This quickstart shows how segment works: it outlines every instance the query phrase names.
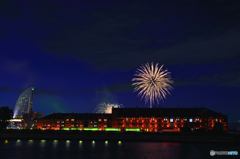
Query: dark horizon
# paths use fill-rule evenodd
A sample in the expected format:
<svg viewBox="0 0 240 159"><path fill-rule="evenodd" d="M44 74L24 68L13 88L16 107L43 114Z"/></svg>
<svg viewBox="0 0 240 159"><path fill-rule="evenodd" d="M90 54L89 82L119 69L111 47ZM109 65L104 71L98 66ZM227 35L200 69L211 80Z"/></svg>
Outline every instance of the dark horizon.
<svg viewBox="0 0 240 159"><path fill-rule="evenodd" d="M2 23L0 27L0 70L1 74L0 87L0 106L9 106L13 109L18 97L23 90L32 86L36 88L33 104L33 110L47 114L54 112L93 112L98 104L105 102L121 104L125 107L137 106L142 107L149 107L137 95L131 86L134 73L139 66L149 62L157 62L169 71L174 81L173 89L168 97L157 105L161 107L205 107L228 115L230 121L239 121L240 103L239 97L240 83L240 49L239 45L240 37L240 2L233 0L228 1L184 0L180 2L175 0L167 2L112 2L102 1L97 3L83 2L49 1L22 2L13 0L13 1L0 1L0 19Z"/></svg>

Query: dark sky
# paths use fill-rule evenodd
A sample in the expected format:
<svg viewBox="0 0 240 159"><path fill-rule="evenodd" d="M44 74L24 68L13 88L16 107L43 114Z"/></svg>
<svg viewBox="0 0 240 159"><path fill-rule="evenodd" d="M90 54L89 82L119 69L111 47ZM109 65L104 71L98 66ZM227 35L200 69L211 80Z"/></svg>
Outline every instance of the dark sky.
<svg viewBox="0 0 240 159"><path fill-rule="evenodd" d="M240 118L240 8L240 0L195 0L133 1L124 2L100 1L93 3L88 1L62 0L42 0L28 1L0 0L0 105L14 106L19 94L27 87L33 86L37 89L34 99L34 110L42 112L46 114L54 112L93 112L96 105L102 102L109 102L121 104L125 107L140 107L147 106L133 91L131 80L137 67L147 62L157 62L164 65L171 73L174 83L172 93L167 99L156 106L165 107L206 107L228 114L231 120L236 120Z"/></svg>

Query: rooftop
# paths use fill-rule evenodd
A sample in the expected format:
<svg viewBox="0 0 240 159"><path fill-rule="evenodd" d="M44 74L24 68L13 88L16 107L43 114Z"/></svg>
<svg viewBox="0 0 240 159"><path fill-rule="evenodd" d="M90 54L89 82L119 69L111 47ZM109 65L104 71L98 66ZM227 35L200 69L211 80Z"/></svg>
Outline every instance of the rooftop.
<svg viewBox="0 0 240 159"><path fill-rule="evenodd" d="M54 113L46 116L41 119L73 119L71 118L78 119L92 119L101 118L122 117L170 117L184 117L188 118L193 117L210 117L208 116L214 117L218 117L220 116L227 117L221 113L216 112L211 110L207 108L113 108L112 113L113 114L109 114L89 113Z"/></svg>
<svg viewBox="0 0 240 159"><path fill-rule="evenodd" d="M158 116L165 117L205 117L210 116L214 117L221 116L225 116L221 113L219 113L211 110L207 108L113 108L112 112L114 116L119 117L134 117L138 116L145 117L160 117Z"/></svg>

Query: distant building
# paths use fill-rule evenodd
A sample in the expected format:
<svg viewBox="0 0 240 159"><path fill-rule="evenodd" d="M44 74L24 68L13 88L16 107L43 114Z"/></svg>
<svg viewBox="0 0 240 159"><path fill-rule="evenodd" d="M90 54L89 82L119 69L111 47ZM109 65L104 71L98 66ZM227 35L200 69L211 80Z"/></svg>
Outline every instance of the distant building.
<svg viewBox="0 0 240 159"><path fill-rule="evenodd" d="M8 129L31 129L33 126L33 122L35 118L39 117L39 113L33 112L33 96L35 89L32 87L30 87L23 91L18 98L13 112L13 118L9 120L9 124L7 128Z"/></svg>
<svg viewBox="0 0 240 159"><path fill-rule="evenodd" d="M216 130L227 131L228 127L227 117L224 115L205 108L139 108L113 108L112 114L87 114L65 113L58 113L49 115L37 120L36 125L36 129L47 130L74 130L105 131L127 131L150 132L170 132L193 131L212 131Z"/></svg>
<svg viewBox="0 0 240 159"><path fill-rule="evenodd" d="M28 88L21 93L16 103L14 110L13 118L15 119L18 118L24 118L22 117L26 114L30 114L32 111L33 100L33 96L34 88L30 87L31 88Z"/></svg>

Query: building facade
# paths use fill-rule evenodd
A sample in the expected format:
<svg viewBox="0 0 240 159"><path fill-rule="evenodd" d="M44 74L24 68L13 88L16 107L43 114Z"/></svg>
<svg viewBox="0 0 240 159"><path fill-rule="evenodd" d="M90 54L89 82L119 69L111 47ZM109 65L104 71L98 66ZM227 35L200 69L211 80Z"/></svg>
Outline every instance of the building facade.
<svg viewBox="0 0 240 159"><path fill-rule="evenodd" d="M227 117L224 115L205 108L139 108L113 108L112 114L94 114L96 113L88 114L64 113L58 113L49 115L40 119L36 121L36 129L47 130L68 130L91 131L117 131L122 132L126 131L145 132L170 132L193 131L203 131L205 132L218 130L219 131L228 131L228 124Z"/></svg>

